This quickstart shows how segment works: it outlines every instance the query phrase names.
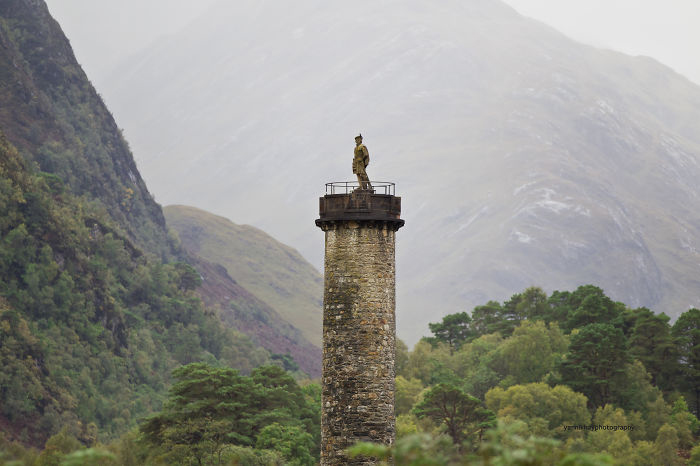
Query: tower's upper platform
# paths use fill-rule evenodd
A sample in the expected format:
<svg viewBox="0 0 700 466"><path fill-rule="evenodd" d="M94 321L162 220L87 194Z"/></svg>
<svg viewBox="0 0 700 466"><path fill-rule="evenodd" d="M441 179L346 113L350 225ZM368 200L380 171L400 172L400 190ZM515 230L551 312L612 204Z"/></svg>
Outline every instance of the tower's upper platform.
<svg viewBox="0 0 700 466"><path fill-rule="evenodd" d="M320 218L316 220L316 225L323 229L338 223L347 222L353 222L361 224L370 224L384 223L398 231L404 224L404 220L400 218L401 208L401 198L395 196L395 186L393 182L371 182L371 189L360 189L359 182L334 182L326 184L326 194L319 199L319 214Z"/></svg>

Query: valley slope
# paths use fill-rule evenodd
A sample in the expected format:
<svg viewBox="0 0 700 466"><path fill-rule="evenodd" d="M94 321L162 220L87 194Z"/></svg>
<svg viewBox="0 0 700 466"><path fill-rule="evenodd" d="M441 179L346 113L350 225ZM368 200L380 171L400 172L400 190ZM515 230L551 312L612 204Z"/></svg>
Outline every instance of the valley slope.
<svg viewBox="0 0 700 466"><path fill-rule="evenodd" d="M176 231L183 245L190 251L208 261L222 264L234 280L273 308L288 322L300 329L307 340L320 347L321 337L322 277L296 250L279 242L261 230L247 225L238 225L227 219L193 207L175 205L165 207L164 211L168 225Z"/></svg>

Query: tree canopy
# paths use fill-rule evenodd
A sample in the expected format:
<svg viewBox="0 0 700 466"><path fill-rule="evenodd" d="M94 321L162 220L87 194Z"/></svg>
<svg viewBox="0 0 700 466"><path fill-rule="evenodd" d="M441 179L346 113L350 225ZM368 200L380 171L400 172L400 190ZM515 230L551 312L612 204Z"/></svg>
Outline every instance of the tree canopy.
<svg viewBox="0 0 700 466"><path fill-rule="evenodd" d="M210 366L204 363L194 363L176 369L172 375L177 381L170 390L168 399L161 412L149 418L139 428L144 437L161 455L163 459L179 463L194 460L199 464L217 464L233 446L254 447L276 450L285 458L300 465L313 464L313 455L317 455L315 431L319 429L317 410L291 376L278 366L263 366L255 369L250 376L242 376L234 369Z"/></svg>

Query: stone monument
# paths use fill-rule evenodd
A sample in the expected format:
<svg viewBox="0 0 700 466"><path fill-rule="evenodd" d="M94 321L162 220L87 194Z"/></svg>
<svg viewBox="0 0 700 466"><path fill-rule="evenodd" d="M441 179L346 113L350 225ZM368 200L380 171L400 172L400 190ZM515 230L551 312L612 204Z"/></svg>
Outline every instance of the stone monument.
<svg viewBox="0 0 700 466"><path fill-rule="evenodd" d="M355 182L327 183L325 196L320 198L320 215L315 224L325 232L325 257L323 323L322 428L321 465L363 465L376 464L371 458L347 458L345 449L361 440L392 445L395 439L395 233L405 222L400 218L401 198L395 196L393 183L373 182L370 189L366 189L362 179Z"/></svg>

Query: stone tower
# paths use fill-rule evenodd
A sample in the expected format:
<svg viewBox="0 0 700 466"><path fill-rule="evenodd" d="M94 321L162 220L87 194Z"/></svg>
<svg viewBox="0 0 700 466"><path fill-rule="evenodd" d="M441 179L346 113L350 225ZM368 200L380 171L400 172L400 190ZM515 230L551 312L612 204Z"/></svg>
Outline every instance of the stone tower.
<svg viewBox="0 0 700 466"><path fill-rule="evenodd" d="M352 189L355 183L330 183L326 185L326 195L320 198L320 218L315 222L325 233L325 260L323 329L322 422L321 465L375 464L366 458L348 459L343 450L360 440L393 445L395 437L394 393L395 385L395 233L405 223L400 217L400 197L394 196L394 184L373 182L371 190Z"/></svg>

